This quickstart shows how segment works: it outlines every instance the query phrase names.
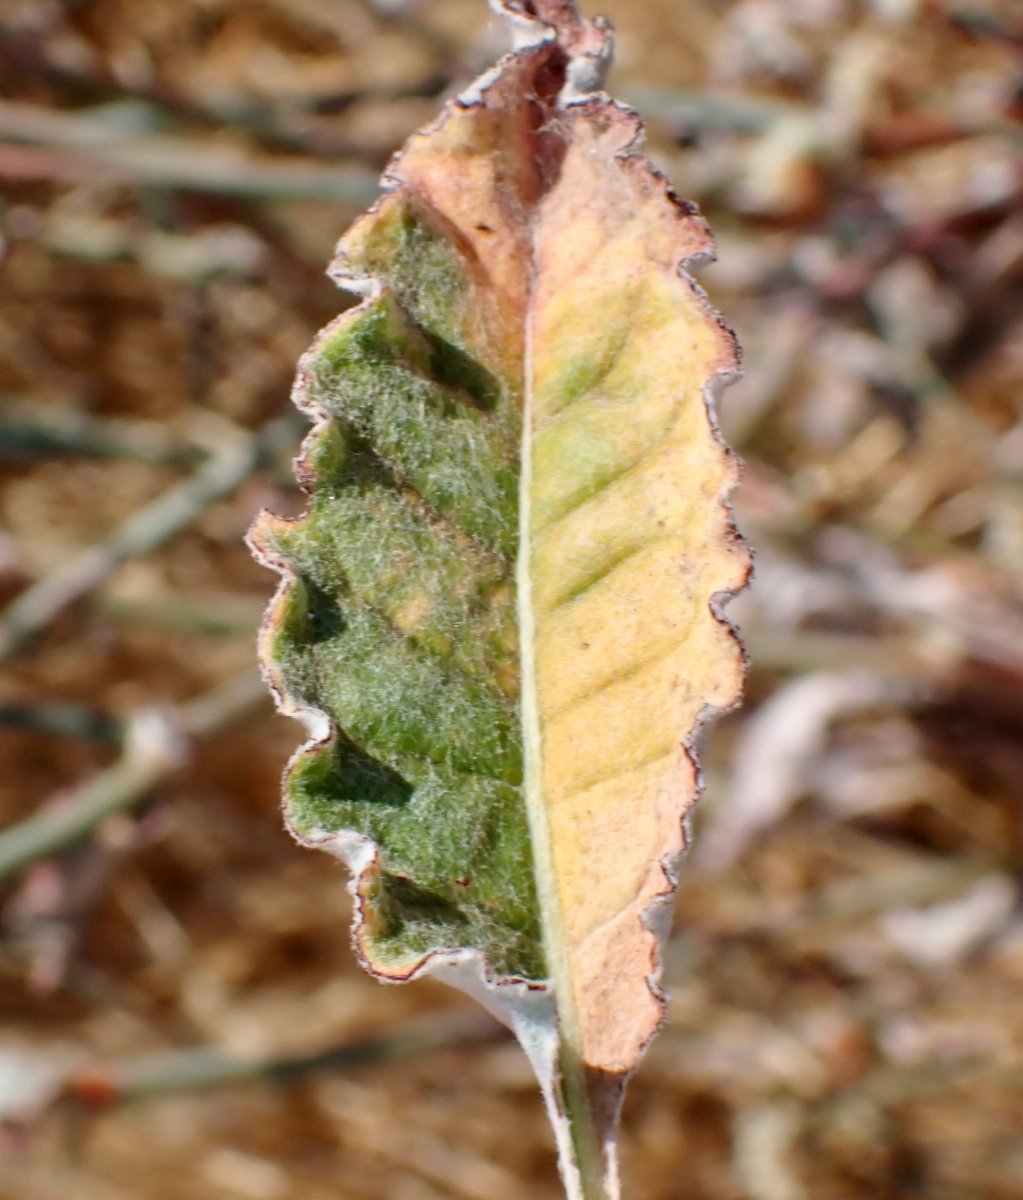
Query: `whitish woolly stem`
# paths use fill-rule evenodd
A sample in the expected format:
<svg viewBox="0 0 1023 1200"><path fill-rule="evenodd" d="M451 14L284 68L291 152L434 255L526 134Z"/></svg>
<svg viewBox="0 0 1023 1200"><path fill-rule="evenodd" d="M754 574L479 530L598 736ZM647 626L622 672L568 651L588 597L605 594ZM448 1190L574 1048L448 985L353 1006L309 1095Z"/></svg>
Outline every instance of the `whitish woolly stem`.
<svg viewBox="0 0 1023 1200"><path fill-rule="evenodd" d="M575 1160L573 1164L563 1163L562 1172L570 1200L576 1200L575 1188L580 1200L620 1200L617 1179L610 1167L597 1116L593 1108L591 1092L584 1064L576 1045L562 1032L560 1039L561 1049L559 1083L562 1103L568 1123ZM563 1029L562 1010L559 1005L559 1029ZM568 1178L574 1168L575 1179Z"/></svg>

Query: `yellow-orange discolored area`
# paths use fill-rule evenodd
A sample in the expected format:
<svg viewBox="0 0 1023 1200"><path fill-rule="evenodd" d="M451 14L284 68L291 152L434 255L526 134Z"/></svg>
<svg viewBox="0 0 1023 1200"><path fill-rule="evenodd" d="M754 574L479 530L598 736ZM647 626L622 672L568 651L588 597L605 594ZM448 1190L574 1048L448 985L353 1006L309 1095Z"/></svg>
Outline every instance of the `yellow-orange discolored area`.
<svg viewBox="0 0 1023 1200"><path fill-rule="evenodd" d="M685 746L704 707L728 707L737 697L742 670L737 644L712 611L712 596L741 586L748 563L731 536L721 498L734 482L735 468L715 434L706 409L709 382L734 367L734 343L679 266L709 245L704 225L668 196L664 182L641 157L624 154L638 128L633 115L596 99L571 109L566 154L558 182L540 206L536 239L536 285L530 317L532 446L529 526L536 692L543 760L542 781L564 948L587 1063L615 1073L629 1070L660 1019L661 1007L647 981L657 967L655 938L642 919L656 897L673 890L662 864L682 849L681 820L695 796L694 769Z"/></svg>

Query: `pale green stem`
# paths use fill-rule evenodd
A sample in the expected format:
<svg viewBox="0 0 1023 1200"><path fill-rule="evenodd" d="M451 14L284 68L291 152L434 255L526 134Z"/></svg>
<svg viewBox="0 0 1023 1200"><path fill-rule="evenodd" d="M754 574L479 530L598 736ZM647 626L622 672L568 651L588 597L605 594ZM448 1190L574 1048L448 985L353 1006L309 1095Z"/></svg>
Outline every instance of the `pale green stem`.
<svg viewBox="0 0 1023 1200"><path fill-rule="evenodd" d="M563 1036L561 1047L561 1097L569 1127L576 1161L572 1165L576 1170L580 1200L619 1200L618 1196L611 1190L604 1147L593 1109L583 1061L573 1046ZM559 1029L563 1029L562 1015L559 1007ZM576 1200L571 1195L571 1185L569 1185L570 1200Z"/></svg>

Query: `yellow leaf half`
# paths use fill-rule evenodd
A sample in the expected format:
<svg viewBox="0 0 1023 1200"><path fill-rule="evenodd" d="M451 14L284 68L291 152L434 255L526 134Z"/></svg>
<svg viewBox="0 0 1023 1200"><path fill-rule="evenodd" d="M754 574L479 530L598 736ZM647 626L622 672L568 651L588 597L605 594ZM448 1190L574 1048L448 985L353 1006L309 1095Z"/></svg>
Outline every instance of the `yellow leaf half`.
<svg viewBox="0 0 1023 1200"><path fill-rule="evenodd" d="M523 616L524 709L532 727L525 747L533 828L546 831L546 855L533 843L541 878L541 904L550 907L548 957L560 987L569 991L583 1062L614 1075L630 1071L661 1020L663 1005L650 981L658 969L657 937L650 926L651 907L674 891L673 866L683 848L682 821L697 794L690 744L704 711L729 707L738 699L743 664L735 638L715 612L715 602L742 586L749 568L721 499L735 483L736 466L717 437L708 410L708 386L737 369L734 341L680 265L711 248L703 222L669 193L664 179L634 149L640 130L636 115L600 97L569 106L563 117L566 149L557 183L540 204L535 223L534 287L528 317L527 411L519 601Z"/></svg>

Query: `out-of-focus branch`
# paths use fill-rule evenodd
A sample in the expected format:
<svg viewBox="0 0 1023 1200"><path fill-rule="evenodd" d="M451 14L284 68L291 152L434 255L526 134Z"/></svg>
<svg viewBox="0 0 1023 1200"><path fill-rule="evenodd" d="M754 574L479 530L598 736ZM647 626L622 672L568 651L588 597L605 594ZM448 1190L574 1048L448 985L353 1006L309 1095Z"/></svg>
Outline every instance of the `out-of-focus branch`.
<svg viewBox="0 0 1023 1200"><path fill-rule="evenodd" d="M699 844L698 861L705 869L717 870L732 864L757 835L783 817L806 785L807 768L822 751L829 724L840 718L889 704L904 704L926 697L930 690L919 682L857 669L843 672L818 671L785 684L745 723L735 755L735 768L730 787L717 806Z"/></svg>
<svg viewBox="0 0 1023 1200"><path fill-rule="evenodd" d="M0 880L38 858L59 852L83 838L108 815L128 809L143 800L152 787L179 768L187 758L188 739L210 736L247 712L266 697L266 690L255 667L168 712L152 709L143 710L130 720L121 757L109 767L50 806L0 833Z"/></svg>
<svg viewBox="0 0 1023 1200"><path fill-rule="evenodd" d="M31 703L0 703L0 726L32 730L40 732L121 744L124 730L118 721L97 710L71 702L57 700L45 701Z"/></svg>
<svg viewBox="0 0 1023 1200"><path fill-rule="evenodd" d="M178 706L176 710L178 727L187 738L202 738L212 735L242 716L267 698L267 688L257 668L253 667L245 670L221 684Z"/></svg>
<svg viewBox="0 0 1023 1200"><path fill-rule="evenodd" d="M4 412L0 419L0 461L18 461L56 455L80 455L128 458L146 462L194 465L199 454L196 448L173 436L158 422L95 417L71 408L55 408L40 412L38 404L2 396Z"/></svg>
<svg viewBox="0 0 1023 1200"><path fill-rule="evenodd" d="M167 717L156 710L146 710L136 716L129 725L123 754L116 762L67 796L0 834L0 880L36 859L60 850L78 841L107 816L130 806L164 776L184 761L186 741Z"/></svg>
<svg viewBox="0 0 1023 1200"><path fill-rule="evenodd" d="M238 429L190 478L176 485L124 521L107 541L85 550L50 575L28 588L0 616L0 660L7 657L30 637L43 629L58 613L101 583L117 565L131 557L149 552L188 525L209 504L235 489L256 466L260 451L259 437Z"/></svg>
<svg viewBox="0 0 1023 1200"><path fill-rule="evenodd" d="M470 1046L501 1041L509 1037L507 1028L480 1009L441 1009L408 1020L380 1034L307 1055L238 1057L215 1046L201 1045L110 1061L96 1060L64 1045L57 1051L42 1048L27 1052L10 1048L0 1053L0 1065L7 1073L8 1086L0 1098L0 1120L32 1121L54 1102L66 1097L95 1108L179 1089L197 1089L251 1079L283 1080L307 1072L347 1069L384 1063L455 1046Z"/></svg>
<svg viewBox="0 0 1023 1200"><path fill-rule="evenodd" d="M762 96L707 90L688 90L646 85L623 85L619 90L623 99L637 109L645 118L661 122L680 135L702 132L718 131L742 133L762 133L781 117L795 115L808 116L814 111L806 106Z"/></svg>
<svg viewBox="0 0 1023 1200"><path fill-rule="evenodd" d="M168 593L140 596L120 594L107 588L96 596L96 610L122 623L137 623L155 628L189 630L209 634L254 634L260 623L266 603L261 597L228 592ZM4 710L0 705L0 722Z"/></svg>
<svg viewBox="0 0 1023 1200"><path fill-rule="evenodd" d="M65 1092L88 1103L110 1103L180 1088L195 1088L254 1078L284 1078L311 1071L354 1067L386 1062L455 1045L467 1045L500 1040L508 1031L485 1011L441 1010L410 1020L380 1036L367 1038L314 1054L289 1057L262 1057L244 1058L231 1055L214 1046L199 1046L109 1063L88 1065L73 1072L67 1081Z"/></svg>
<svg viewBox="0 0 1023 1200"><path fill-rule="evenodd" d="M752 623L742 625L742 637L753 670L791 673L858 669L879 673L888 672L907 679L932 679L936 672L933 653L929 659L923 648L907 636L878 637L866 634L769 627Z"/></svg>
<svg viewBox="0 0 1023 1200"><path fill-rule="evenodd" d="M0 155L0 174L7 170L21 178L33 173L65 175L77 171L102 178L144 185L174 187L242 195L303 197L343 201L360 207L373 201L379 190L375 172L357 163L330 165L303 158L254 159L239 147L223 147L201 139L159 134L126 134L111 123L92 115L63 112L19 102L0 100L0 140L65 153L37 159L15 154L8 165Z"/></svg>

